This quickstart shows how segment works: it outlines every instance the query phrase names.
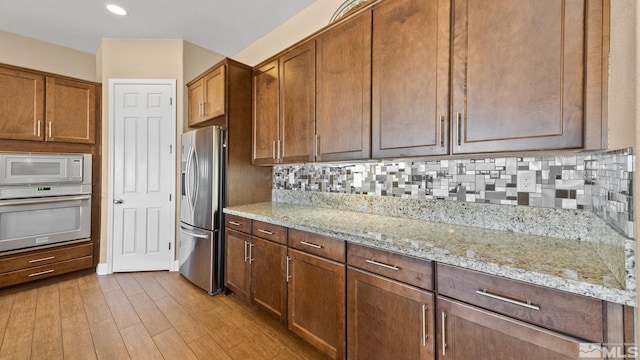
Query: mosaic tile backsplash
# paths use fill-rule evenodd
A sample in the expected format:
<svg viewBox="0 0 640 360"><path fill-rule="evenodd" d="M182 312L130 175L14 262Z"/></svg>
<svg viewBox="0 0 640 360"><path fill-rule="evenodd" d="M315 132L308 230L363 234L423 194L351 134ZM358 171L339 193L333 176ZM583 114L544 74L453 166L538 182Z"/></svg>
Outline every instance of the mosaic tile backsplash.
<svg viewBox="0 0 640 360"><path fill-rule="evenodd" d="M548 156L415 161L379 162L348 164L308 164L293 166L275 166L273 172L273 189L398 197L410 199L425 199L567 209L584 209L595 213L608 224L628 237L633 238L633 212L632 183L635 159L631 148L603 153Z"/></svg>

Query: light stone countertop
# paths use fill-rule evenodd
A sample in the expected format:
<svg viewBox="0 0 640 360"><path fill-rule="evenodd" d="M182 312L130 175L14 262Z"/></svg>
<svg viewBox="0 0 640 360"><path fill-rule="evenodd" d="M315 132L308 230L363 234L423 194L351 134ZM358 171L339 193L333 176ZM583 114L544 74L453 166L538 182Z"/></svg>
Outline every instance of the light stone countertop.
<svg viewBox="0 0 640 360"><path fill-rule="evenodd" d="M635 291L625 290L589 242L563 239L496 230L355 212L271 202L224 208L225 213L319 234L429 260L462 267L512 279L565 291L625 305L635 306Z"/></svg>

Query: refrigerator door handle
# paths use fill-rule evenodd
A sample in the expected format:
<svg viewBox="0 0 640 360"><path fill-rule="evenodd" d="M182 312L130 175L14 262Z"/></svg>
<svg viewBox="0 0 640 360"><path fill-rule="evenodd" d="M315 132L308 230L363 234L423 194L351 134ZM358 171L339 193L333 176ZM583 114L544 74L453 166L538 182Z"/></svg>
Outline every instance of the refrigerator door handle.
<svg viewBox="0 0 640 360"><path fill-rule="evenodd" d="M187 159L185 173L186 173L185 178L185 185L184 183L187 202L187 203L192 213L193 211L193 205L191 201L192 199L190 186L191 168L191 162L192 158L191 153L194 151L193 148L189 148L189 152L187 156Z"/></svg>
<svg viewBox="0 0 640 360"><path fill-rule="evenodd" d="M193 167L194 181L194 186L195 188L192 194L193 199L192 200L192 211L196 206L199 190L199 177L198 168L199 162L196 149L194 147L192 153L193 160L192 165ZM195 164L195 166L194 167L193 164Z"/></svg>
<svg viewBox="0 0 640 360"><path fill-rule="evenodd" d="M196 234L185 230L189 230L187 229L182 226L180 226L180 231L185 234L192 237L202 239L208 239L210 238L206 235L204 235Z"/></svg>

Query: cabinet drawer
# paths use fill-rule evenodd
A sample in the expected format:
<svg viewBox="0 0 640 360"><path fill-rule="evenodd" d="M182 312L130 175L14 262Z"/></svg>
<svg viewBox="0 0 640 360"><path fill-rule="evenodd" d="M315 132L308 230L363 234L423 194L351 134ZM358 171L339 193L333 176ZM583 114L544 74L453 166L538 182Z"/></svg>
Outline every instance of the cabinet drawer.
<svg viewBox="0 0 640 360"><path fill-rule="evenodd" d="M0 287L8 286L53 276L89 268L93 266L93 258L91 255L84 257L58 262L52 264L39 266L0 274Z"/></svg>
<svg viewBox="0 0 640 360"><path fill-rule="evenodd" d="M345 262L345 241L294 229L290 229L289 232L288 242L289 246L302 251L340 262Z"/></svg>
<svg viewBox="0 0 640 360"><path fill-rule="evenodd" d="M438 278L437 285L439 294L453 298L509 316L588 340L596 342L603 342L603 301L593 299L578 295L482 273L453 266L438 264L437 274Z"/></svg>
<svg viewBox="0 0 640 360"><path fill-rule="evenodd" d="M0 273L2 273L31 268L59 262L76 258L92 255L93 251L93 245L90 241L86 243L63 246L37 251L33 251L0 259Z"/></svg>
<svg viewBox="0 0 640 360"><path fill-rule="evenodd" d="M232 229L246 233L251 233L252 221L253 220L241 217L235 215L225 214L225 226Z"/></svg>
<svg viewBox="0 0 640 360"><path fill-rule="evenodd" d="M287 237L287 229L284 227L276 225L258 221L253 221L252 230L252 235L275 242L281 244L286 245Z"/></svg>
<svg viewBox="0 0 640 360"><path fill-rule="evenodd" d="M432 290L434 286L433 262L399 254L393 253L387 251L349 243L347 249L347 261L348 265L355 267L399 281L427 290Z"/></svg>

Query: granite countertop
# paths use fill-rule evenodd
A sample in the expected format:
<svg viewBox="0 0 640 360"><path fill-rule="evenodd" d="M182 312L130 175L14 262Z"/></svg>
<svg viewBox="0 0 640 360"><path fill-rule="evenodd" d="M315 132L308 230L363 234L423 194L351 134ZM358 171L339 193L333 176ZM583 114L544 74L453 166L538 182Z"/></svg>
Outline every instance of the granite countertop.
<svg viewBox="0 0 640 360"><path fill-rule="evenodd" d="M626 291L589 242L572 240L495 230L355 212L274 202L254 204L225 208L225 213L328 236L378 248L513 279L626 305L635 306L635 291Z"/></svg>

